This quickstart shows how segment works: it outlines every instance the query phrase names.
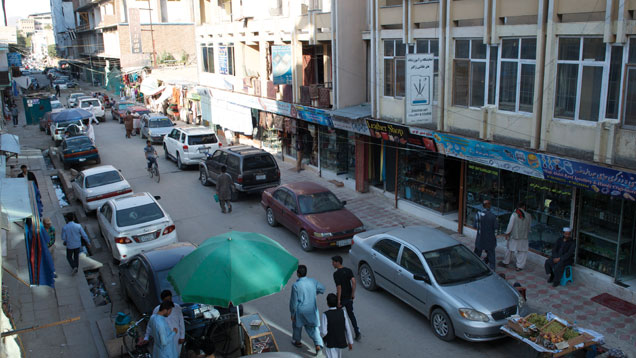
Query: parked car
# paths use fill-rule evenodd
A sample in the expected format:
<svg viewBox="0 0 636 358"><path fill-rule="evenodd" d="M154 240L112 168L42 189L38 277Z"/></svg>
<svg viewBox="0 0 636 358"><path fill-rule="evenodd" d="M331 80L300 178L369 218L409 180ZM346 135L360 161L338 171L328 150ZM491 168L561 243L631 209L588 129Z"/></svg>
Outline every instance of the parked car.
<svg viewBox="0 0 636 358"><path fill-rule="evenodd" d="M133 194L133 190L127 181L116 168L110 165L105 165L84 170L79 173L72 181L71 185L76 198L81 202L83 207L86 212L94 211L102 205L108 200L112 198L129 196Z"/></svg>
<svg viewBox="0 0 636 358"><path fill-rule="evenodd" d="M67 81L67 88L76 88L80 85L74 80L71 79Z"/></svg>
<svg viewBox="0 0 636 358"><path fill-rule="evenodd" d="M60 89L67 89L67 81L59 79L57 79L53 81L53 88L56 88L54 87L59 86Z"/></svg>
<svg viewBox="0 0 636 358"><path fill-rule="evenodd" d="M153 142L162 142L165 135L171 132L172 128L174 127L174 123L166 116L162 114L158 113L151 113L141 116L141 137L150 139Z"/></svg>
<svg viewBox="0 0 636 358"><path fill-rule="evenodd" d="M328 189L312 182L297 182L265 190L262 195L261 204L265 210L267 223L271 226L281 224L298 236L303 250L310 251L316 248L341 247L352 245L352 236L365 230L361 221L352 213L345 208L346 202L341 201Z"/></svg>
<svg viewBox="0 0 636 358"><path fill-rule="evenodd" d="M91 97L87 98L81 97L78 100L78 107L87 110L91 111L98 120L103 122L105 119L105 113L104 106L99 99Z"/></svg>
<svg viewBox="0 0 636 358"><path fill-rule="evenodd" d="M489 269L487 265L469 249L453 238L437 229L421 226L378 229L355 235L349 254L353 265L358 271L361 285L366 289L373 290L379 287L400 299L424 315L429 318L433 332L438 338L448 341L458 337L468 341L486 341L502 337L500 327L506 323L506 318L514 314L525 314L525 300L509 283Z"/></svg>
<svg viewBox="0 0 636 358"><path fill-rule="evenodd" d="M142 252L177 242L177 235L174 223L171 218L163 209L152 195L148 193L137 193L129 197L110 199L97 210L97 217L100 230L111 252L114 259L118 261L129 258Z"/></svg>
<svg viewBox="0 0 636 358"><path fill-rule="evenodd" d="M144 313L152 313L153 309L161 302L160 293L166 289L176 293L174 289L167 279L168 274L173 267L185 256L189 254L196 249L196 246L188 242L182 242L164 246L135 255L124 261L119 266L119 272L120 284L123 296L130 299L139 312ZM173 296L173 301L181 304L179 296Z"/></svg>
<svg viewBox="0 0 636 358"><path fill-rule="evenodd" d="M58 113L65 109L65 108L60 101L56 100L50 102L51 106L51 112L54 113Z"/></svg>
<svg viewBox="0 0 636 358"><path fill-rule="evenodd" d="M62 139L61 148L59 152L59 156L62 163L63 163L64 169L68 169L72 165L84 164L89 161L95 161L96 164L100 164L101 160L99 156L98 149L89 137L84 135L80 135Z"/></svg>
<svg viewBox="0 0 636 358"><path fill-rule="evenodd" d="M73 93L68 97L67 104L69 108L71 108L76 107L78 103L78 98L81 97L89 97L84 93Z"/></svg>
<svg viewBox="0 0 636 358"><path fill-rule="evenodd" d="M178 168L183 170L188 165L193 165L198 164L201 160L205 158L208 152L212 152L219 148L221 144L218 140L214 130L204 127L190 127L186 128L174 128L169 134L164 137L164 148L166 159L172 158L176 161Z"/></svg>
<svg viewBox="0 0 636 358"><path fill-rule="evenodd" d="M49 128L52 139L57 147L61 142L64 138L64 134L68 127L73 125L77 126L77 131L81 133L85 133L85 127L81 120L63 121L55 121L55 118L52 118Z"/></svg>
<svg viewBox="0 0 636 358"><path fill-rule="evenodd" d="M122 123L122 119L126 114L126 112L128 108L137 105L133 102L125 101L120 101L122 102L115 103L115 104L111 109L112 120L116 120L120 123Z"/></svg>
<svg viewBox="0 0 636 358"><path fill-rule="evenodd" d="M221 173L221 167L225 165L228 173L232 176L236 188L239 192L250 193L261 192L266 189L279 186L281 177L279 168L275 159L271 154L261 149L250 146L241 145L218 149L212 154L207 155L207 158L199 163L200 182L204 185L208 185L211 183L216 183L218 177Z"/></svg>

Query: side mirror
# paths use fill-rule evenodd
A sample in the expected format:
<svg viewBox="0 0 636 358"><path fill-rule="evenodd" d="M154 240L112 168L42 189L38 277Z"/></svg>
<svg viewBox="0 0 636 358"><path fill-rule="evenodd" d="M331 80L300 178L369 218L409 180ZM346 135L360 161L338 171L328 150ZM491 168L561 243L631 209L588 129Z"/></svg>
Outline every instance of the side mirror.
<svg viewBox="0 0 636 358"><path fill-rule="evenodd" d="M298 213L298 210L295 208L290 208L290 211L296 214Z"/></svg>
<svg viewBox="0 0 636 358"><path fill-rule="evenodd" d="M418 281L422 281L428 284L432 284L431 283L430 277L426 274L421 275L419 274L414 274L413 276L414 280Z"/></svg>
<svg viewBox="0 0 636 358"><path fill-rule="evenodd" d="M157 200L161 200L161 196L156 195L156 196L153 197Z"/></svg>

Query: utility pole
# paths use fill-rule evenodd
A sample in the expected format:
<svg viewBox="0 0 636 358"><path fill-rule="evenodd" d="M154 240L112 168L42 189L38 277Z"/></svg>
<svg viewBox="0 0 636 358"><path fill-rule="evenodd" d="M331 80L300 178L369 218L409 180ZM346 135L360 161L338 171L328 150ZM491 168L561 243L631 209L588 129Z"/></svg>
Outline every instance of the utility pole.
<svg viewBox="0 0 636 358"><path fill-rule="evenodd" d="M155 44L153 27L152 18L152 9L150 0L147 0L148 4L150 28L152 43L152 48L153 64L153 68L157 68L157 62Z"/></svg>

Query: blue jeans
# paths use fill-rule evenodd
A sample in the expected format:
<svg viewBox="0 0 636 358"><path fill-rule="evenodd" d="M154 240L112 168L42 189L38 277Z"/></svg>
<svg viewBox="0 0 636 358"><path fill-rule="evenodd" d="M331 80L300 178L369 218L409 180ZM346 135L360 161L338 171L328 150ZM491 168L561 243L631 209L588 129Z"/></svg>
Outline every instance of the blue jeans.
<svg viewBox="0 0 636 358"><path fill-rule="evenodd" d="M309 325L303 325L308 335L313 341L316 346L324 347L323 341L318 327ZM292 340L295 342L300 342L302 333L302 327L298 327L294 322L293 327Z"/></svg>
<svg viewBox="0 0 636 358"><path fill-rule="evenodd" d="M151 169L153 164L156 162L156 158L152 157L151 158L147 158L147 161L148 169Z"/></svg>

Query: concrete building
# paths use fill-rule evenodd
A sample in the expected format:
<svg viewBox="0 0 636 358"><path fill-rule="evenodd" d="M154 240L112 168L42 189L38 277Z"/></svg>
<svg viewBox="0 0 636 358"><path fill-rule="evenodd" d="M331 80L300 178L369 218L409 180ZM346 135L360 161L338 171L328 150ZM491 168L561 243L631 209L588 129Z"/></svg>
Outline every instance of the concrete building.
<svg viewBox="0 0 636 358"><path fill-rule="evenodd" d="M274 1L220 0L216 2L200 1L196 7L196 36L202 117L263 147L293 158L299 131L309 134L306 163L324 176L335 176L360 191L377 190L395 198L397 206L472 236L475 216L485 199L491 200L502 231L518 203L526 202L535 220L530 237L530 248L538 255L548 255L563 226L573 227L577 241L576 270L603 281L636 287L636 116L633 103L636 93L636 43L635 0L464 0Z"/></svg>
<svg viewBox="0 0 636 358"><path fill-rule="evenodd" d="M18 31L19 31L26 36L26 35L31 34L36 31L35 30L35 20L30 18L26 18L28 19L19 19L17 25Z"/></svg>
<svg viewBox="0 0 636 358"><path fill-rule="evenodd" d="M52 13L52 23L55 39L57 53L60 58L69 58L75 55L73 48L73 39L76 38L75 31L75 20L73 8L73 2L68 0L50 0L50 2Z"/></svg>
<svg viewBox="0 0 636 358"><path fill-rule="evenodd" d="M37 31L48 30L52 29L53 24L52 20L52 16L51 12L46 12L48 13L41 13L31 14L27 17L34 20L34 30Z"/></svg>

